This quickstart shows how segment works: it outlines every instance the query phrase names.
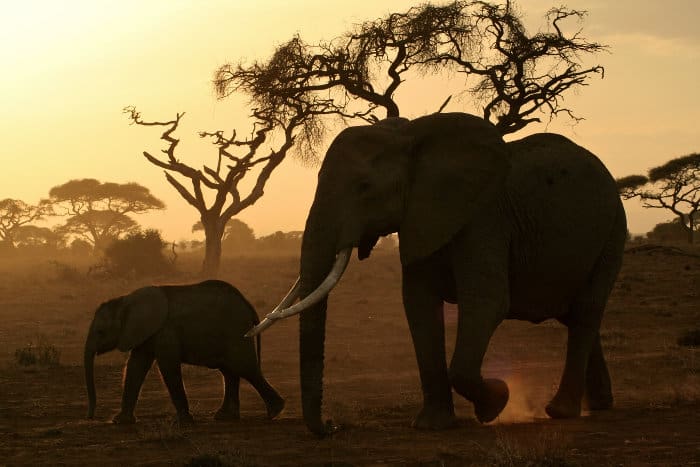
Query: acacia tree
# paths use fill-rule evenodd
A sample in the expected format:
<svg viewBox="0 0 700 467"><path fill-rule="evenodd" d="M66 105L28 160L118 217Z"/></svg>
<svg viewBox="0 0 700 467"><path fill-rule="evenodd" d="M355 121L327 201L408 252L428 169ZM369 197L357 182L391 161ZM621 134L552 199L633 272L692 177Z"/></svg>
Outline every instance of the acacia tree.
<svg viewBox="0 0 700 467"><path fill-rule="evenodd" d="M307 99L283 100L267 103L252 110L253 127L249 137L240 139L234 129L228 138L223 131L199 132L200 138L210 138L218 153L212 165L203 165L201 170L184 163L176 157L175 151L180 140L172 136L185 113L177 113L175 119L170 121L145 121L133 106L124 109L134 124L145 126L161 126L166 128L160 138L167 143L167 148L162 150L163 155L159 158L144 150L143 155L151 163L164 169L166 179L186 201L198 211L205 234L205 255L201 272L207 276L214 276L218 273L221 257L221 243L226 224L236 215L256 202L264 193L264 188L272 173L285 158L298 139L310 146L314 144L321 133L322 122L320 116L334 114L349 116L331 100L312 97ZM239 185L246 175L257 173L255 182L249 190L243 191ZM282 46L273 55L270 62L282 62L287 55L287 50ZM211 191L214 200L206 201L205 190ZM187 188L177 177L189 180L191 188ZM265 150L262 145L267 142L274 145ZM278 136L271 142L273 134Z"/></svg>
<svg viewBox="0 0 700 467"><path fill-rule="evenodd" d="M561 25L568 20L583 20L586 12L562 7L550 10L546 15L547 29L529 36L513 1L497 4L480 1L456 1L443 6L426 4L357 25L352 30L329 42L308 45L297 35L281 47L287 50L283 61L255 62L250 65L228 63L220 67L215 74L215 87L220 98L241 90L250 96L254 103L265 105L316 98L332 99L335 105L347 112L352 108L362 118L371 122L378 119L372 111L382 106L386 117L400 117L399 106L395 99L396 89L412 75L430 72L458 72L477 81L466 90L482 106L484 118L493 122L503 134L512 133L539 119L537 112L548 113L550 119L562 112L579 121L569 108L563 106L563 96L570 89L587 85L590 76L603 73L602 66L582 67L580 56L604 51L606 46L583 39L579 30L569 35ZM439 109L444 108L451 95Z"/></svg>
<svg viewBox="0 0 700 467"><path fill-rule="evenodd" d="M673 159L660 166L650 169L647 176L641 175L634 175L622 178L617 181L618 188L623 199L630 199L639 197L644 207L667 209L674 213L686 232L689 243L693 243L695 235L699 229L697 221L700 216L700 153L695 153Z"/></svg>
<svg viewBox="0 0 700 467"><path fill-rule="evenodd" d="M165 209L164 203L150 193L149 189L136 183L127 183L123 184L107 182L102 183L94 179L75 179L52 188L49 193L49 201L53 204L56 215L68 216L66 223L56 229L64 235L71 235L89 242L96 250L103 251L108 244L122 235L138 228L138 223L128 215L143 213L156 209Z"/></svg>
<svg viewBox="0 0 700 467"><path fill-rule="evenodd" d="M35 221L43 219L46 215L52 213L50 204L45 201L40 202L38 205L32 205L17 199L6 198L0 201L0 242L6 248L12 249L15 245L16 237L22 228Z"/></svg>

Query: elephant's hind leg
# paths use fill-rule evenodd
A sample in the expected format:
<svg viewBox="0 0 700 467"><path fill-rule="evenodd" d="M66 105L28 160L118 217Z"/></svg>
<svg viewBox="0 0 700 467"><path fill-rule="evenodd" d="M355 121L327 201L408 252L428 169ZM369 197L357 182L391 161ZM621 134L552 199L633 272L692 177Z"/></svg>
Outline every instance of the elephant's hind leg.
<svg viewBox="0 0 700 467"><path fill-rule="evenodd" d="M548 415L553 418L566 418L580 416L581 404L585 389L592 398L593 405L602 408L608 408L613 404L609 376L602 352L599 331L605 307L621 264L624 236L615 238L606 247L593 270L588 286L584 288L570 306L568 315L560 319L568 328L568 337L566 363L559 388L555 396L545 409Z"/></svg>
<svg viewBox="0 0 700 467"><path fill-rule="evenodd" d="M274 419L283 410L285 403L284 399L279 394L269 383L264 377L259 369L257 371L249 375L243 377L250 382L259 394L265 403L267 409L268 419Z"/></svg>
<svg viewBox="0 0 700 467"><path fill-rule="evenodd" d="M220 369L224 379L224 398L221 406L217 411L214 417L217 420L223 421L240 419L240 406L239 395L240 377L233 372L227 369Z"/></svg>
<svg viewBox="0 0 700 467"><path fill-rule="evenodd" d="M586 396L589 410L604 410L612 408L613 404L613 399L611 387L611 382L601 345L599 332L594 342L588 362L588 367L586 373Z"/></svg>
<svg viewBox="0 0 700 467"><path fill-rule="evenodd" d="M598 330L596 324L568 323L568 336L566 360L564 369L559 387L555 396L545 408L546 413L552 418L570 418L580 416L581 404L586 376L587 366L593 343L597 335Z"/></svg>

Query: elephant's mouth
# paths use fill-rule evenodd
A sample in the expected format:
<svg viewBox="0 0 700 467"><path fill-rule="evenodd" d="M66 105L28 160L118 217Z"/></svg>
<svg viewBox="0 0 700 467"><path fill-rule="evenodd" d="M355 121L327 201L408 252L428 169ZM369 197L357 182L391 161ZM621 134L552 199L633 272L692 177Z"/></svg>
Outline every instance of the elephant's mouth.
<svg viewBox="0 0 700 467"><path fill-rule="evenodd" d="M379 236L363 236L357 246L358 250L358 259L363 260L369 257L372 250L379 240Z"/></svg>

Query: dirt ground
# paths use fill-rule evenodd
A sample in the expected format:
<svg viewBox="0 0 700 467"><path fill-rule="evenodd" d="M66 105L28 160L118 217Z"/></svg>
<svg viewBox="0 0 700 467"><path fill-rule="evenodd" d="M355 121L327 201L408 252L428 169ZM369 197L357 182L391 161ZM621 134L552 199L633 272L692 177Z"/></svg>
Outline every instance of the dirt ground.
<svg viewBox="0 0 700 467"><path fill-rule="evenodd" d="M184 377L196 425L182 430L171 425L174 410L155 367L144 385L137 408L138 424L118 427L109 422L119 408L121 369L126 356L116 351L96 359L97 404L96 421L85 420L86 400L81 363L83 341L95 307L102 301L152 282L56 277L56 268L47 262L18 266L0 262L0 459L0 465L186 465L336 466L589 465L700 465L700 349L677 345L678 336L700 326L700 258L650 251L627 255L604 320L602 336L613 383L615 409L570 420L547 420L543 408L556 389L564 359L565 329L552 321L536 325L513 321L504 322L493 338L484 367L484 374L498 376L510 383L511 401L496 422L480 426L470 405L456 395L459 427L443 432L419 432L409 426L421 400L417 369L400 297L400 264L396 254L380 252L362 263L353 260L343 280L331 296L329 308L324 401L325 413L344 428L330 439L318 440L307 432L301 419L298 377L298 321L294 318L275 325L263 335L263 370L288 403L277 420L266 421L263 403L246 382L241 385L241 421L216 423L212 418L222 395L221 379L216 371L186 366ZM292 257L243 257L224 260L222 278L236 284L263 316L278 302L296 277L298 260ZM60 352L60 366L19 365L14 353L29 343L57 348ZM456 316L454 308L445 308L449 353L454 340ZM193 275L182 273L158 283L184 283L196 280Z"/></svg>

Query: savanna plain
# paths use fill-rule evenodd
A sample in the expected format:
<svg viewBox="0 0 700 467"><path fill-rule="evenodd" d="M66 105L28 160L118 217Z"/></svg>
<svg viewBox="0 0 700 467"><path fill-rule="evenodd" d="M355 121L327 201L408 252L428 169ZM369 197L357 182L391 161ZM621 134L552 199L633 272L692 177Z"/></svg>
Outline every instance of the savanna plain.
<svg viewBox="0 0 700 467"><path fill-rule="evenodd" d="M96 359L97 408L95 421L85 419L87 405L82 368L82 347L94 310L101 302L145 285L197 282L197 259L180 257L177 274L145 279L112 279L85 274L86 266L51 263L41 258L20 262L0 261L0 465L162 465L309 466L616 465L700 465L700 386L698 328L700 324L700 249L681 245L682 250L667 248L639 248L627 252L604 318L601 334L613 384L614 410L584 413L580 419L549 420L542 409L555 392L564 360L566 329L552 320L537 325L514 321L504 322L494 335L484 365L484 376L499 376L509 383L512 398L498 420L483 426L476 421L471 405L455 395L458 427L443 432L420 432L409 426L421 403L420 383L411 341L401 303L400 264L396 251L378 251L365 262L352 261L340 285L331 293L327 326L324 412L343 428L329 439L319 440L309 433L302 422L298 370L298 320L293 318L276 324L262 335L262 365L265 375L286 400L286 408L276 420L266 421L264 404L248 383L241 383L241 421L219 422L212 420L224 390L218 371L188 366L182 372L196 424L183 428L172 425L174 410L156 368L152 369L143 387L136 412L138 423L130 426L115 426L109 421L119 408L124 355L114 351ZM262 317L274 307L297 277L298 257L266 255L224 258L220 276L240 289ZM448 357L455 338L456 310L447 304L445 311Z"/></svg>

